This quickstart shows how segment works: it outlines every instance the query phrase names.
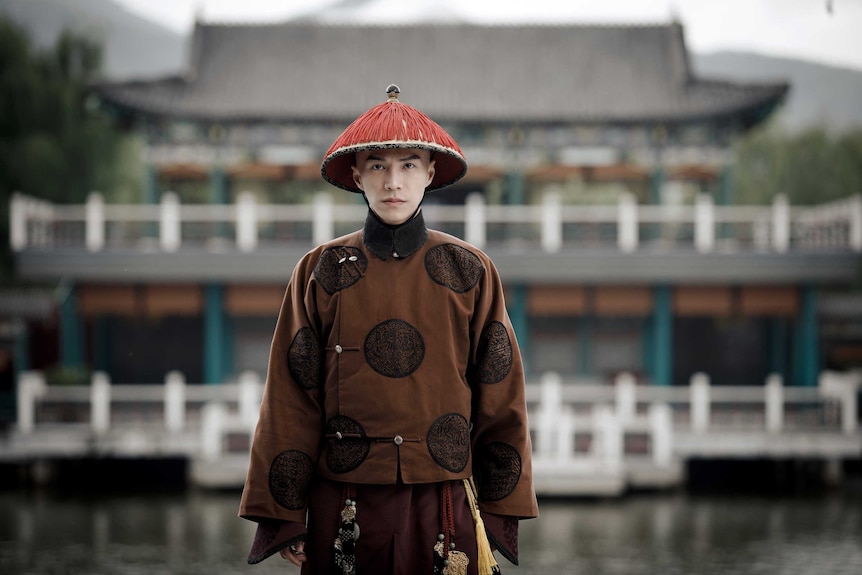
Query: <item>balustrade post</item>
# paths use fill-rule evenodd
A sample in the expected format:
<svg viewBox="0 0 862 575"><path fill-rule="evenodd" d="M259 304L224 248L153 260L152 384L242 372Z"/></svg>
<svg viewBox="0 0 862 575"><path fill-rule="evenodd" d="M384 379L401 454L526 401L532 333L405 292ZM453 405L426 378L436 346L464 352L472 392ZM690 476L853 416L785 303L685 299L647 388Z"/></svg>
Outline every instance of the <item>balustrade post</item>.
<svg viewBox="0 0 862 575"><path fill-rule="evenodd" d="M621 372L616 376L615 381L616 414L620 421L624 425L630 423L634 418L636 411L636 382L633 374L626 372Z"/></svg>
<svg viewBox="0 0 862 575"><path fill-rule="evenodd" d="M765 387L765 395L766 425L767 431L776 433L781 431L783 427L784 413L784 393L782 375L774 373L768 376Z"/></svg>
<svg viewBox="0 0 862 575"><path fill-rule="evenodd" d="M104 433L108 431L110 427L110 420L111 384L108 376L105 372L97 371L92 374L90 395L91 409L91 428L94 433Z"/></svg>
<svg viewBox="0 0 862 575"><path fill-rule="evenodd" d="M711 195L703 193L698 195L695 207L695 246L698 252L703 253L707 253L713 251L715 243L715 217L713 199Z"/></svg>
<svg viewBox="0 0 862 575"><path fill-rule="evenodd" d="M313 215L312 240L314 244L321 244L327 242L335 236L334 227L334 204L332 195L326 192L320 192L315 195L313 205Z"/></svg>
<svg viewBox="0 0 862 575"><path fill-rule="evenodd" d="M617 235L618 247L622 252L629 253L635 251L638 246L638 223L637 202L635 196L630 193L622 193L619 198L618 211Z"/></svg>
<svg viewBox="0 0 862 575"><path fill-rule="evenodd" d="M772 247L776 252L783 253L788 250L790 242L790 210L787 198L784 194L777 194L773 200L772 211Z"/></svg>
<svg viewBox="0 0 862 575"><path fill-rule="evenodd" d="M573 458L575 450L574 443L574 415L570 407L566 406L560 410L558 422L557 444L556 455L558 461L565 461Z"/></svg>
<svg viewBox="0 0 862 575"><path fill-rule="evenodd" d="M851 249L856 252L862 252L862 195L857 194L853 196L850 202L849 213L849 222L850 226L849 235L849 241Z"/></svg>
<svg viewBox="0 0 862 575"><path fill-rule="evenodd" d="M475 246L481 248L486 244L486 208L483 194L477 193L472 193L467 196L465 204L465 240Z"/></svg>
<svg viewBox="0 0 862 575"><path fill-rule="evenodd" d="M47 390L44 373L35 371L24 371L19 374L17 392L17 428L19 433L24 434L28 434L32 432L35 426L36 399L42 397L46 394Z"/></svg>
<svg viewBox="0 0 862 575"><path fill-rule="evenodd" d="M557 436L557 431L559 420L562 395L561 391L562 383L559 374L552 372L546 372L541 376L540 385L540 400L536 445L538 453L547 455L553 453Z"/></svg>
<svg viewBox="0 0 862 575"><path fill-rule="evenodd" d="M255 250L258 241L257 226L257 210L256 199L253 193L245 191L238 195L236 203L236 239L238 249L243 252L250 252Z"/></svg>
<svg viewBox="0 0 862 575"><path fill-rule="evenodd" d="M205 405L202 410L201 439L201 450L204 457L209 460L214 460L219 458L223 452L223 433L225 426L225 422L227 415L225 406L219 402L210 402Z"/></svg>
<svg viewBox="0 0 862 575"><path fill-rule="evenodd" d="M543 250L547 252L558 252L562 246L562 229L561 200L560 193L556 191L549 191L544 194L542 205L542 232L541 234Z"/></svg>
<svg viewBox="0 0 862 575"><path fill-rule="evenodd" d="M185 426L186 405L185 382L185 377L180 371L171 371L166 374L164 394L164 416L166 429L171 432L179 432L183 430Z"/></svg>
<svg viewBox="0 0 862 575"><path fill-rule="evenodd" d="M700 433L704 433L709 429L710 415L710 380L708 375L699 371L693 375L690 382L691 422L693 431Z"/></svg>
<svg viewBox="0 0 862 575"><path fill-rule="evenodd" d="M103 196L97 192L93 192L88 195L85 211L85 240L88 251L93 252L101 251L104 247L105 243L105 209Z"/></svg>
<svg viewBox="0 0 862 575"><path fill-rule="evenodd" d="M238 409L242 422L253 429L257 422L262 396L262 385L259 375L253 371L250 370L241 372L238 379Z"/></svg>
<svg viewBox="0 0 862 575"><path fill-rule="evenodd" d="M179 248L181 241L181 233L180 204L178 195L173 192L166 192L162 197L160 207L160 245L162 249L167 252L174 252Z"/></svg>
<svg viewBox="0 0 862 575"><path fill-rule="evenodd" d="M593 408L593 423L594 429L593 436L594 448L598 450L600 460L605 469L612 472L621 469L623 456L623 435L622 428L610 408L604 405L598 405Z"/></svg>
<svg viewBox="0 0 862 575"><path fill-rule="evenodd" d="M651 434L652 456L653 461L657 466L664 467L668 466L672 460L672 422L671 409L667 404L659 403L650 404L648 416Z"/></svg>
<svg viewBox="0 0 862 575"><path fill-rule="evenodd" d="M20 193L16 192L11 195L9 214L9 231L10 235L9 240L12 251L20 251L27 247L27 232L29 212L28 207L28 199Z"/></svg>

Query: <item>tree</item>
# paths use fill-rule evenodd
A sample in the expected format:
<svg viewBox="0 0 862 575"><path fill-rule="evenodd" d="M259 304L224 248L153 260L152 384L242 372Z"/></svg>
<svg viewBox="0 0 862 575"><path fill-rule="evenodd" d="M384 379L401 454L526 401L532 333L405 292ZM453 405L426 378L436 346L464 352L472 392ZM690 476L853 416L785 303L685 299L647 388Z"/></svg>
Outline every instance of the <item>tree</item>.
<svg viewBox="0 0 862 575"><path fill-rule="evenodd" d="M817 128L794 135L787 135L767 129L753 133L737 145L736 154L738 159L735 171L735 193L737 203L769 204L778 192L785 194L791 204L817 204L862 193L862 129L853 129L832 137L825 130Z"/></svg>
<svg viewBox="0 0 862 575"><path fill-rule="evenodd" d="M0 230L3 248L0 275L4 284L12 279L12 260L8 245L9 198L13 192L18 191L57 203L83 203L91 190L110 192L139 185L137 171L128 157L135 141L112 125L111 119L98 109L92 96L88 96L87 85L99 71L101 63L101 46L94 40L72 32L64 32L51 51L35 52L25 32L7 19L0 17Z"/></svg>

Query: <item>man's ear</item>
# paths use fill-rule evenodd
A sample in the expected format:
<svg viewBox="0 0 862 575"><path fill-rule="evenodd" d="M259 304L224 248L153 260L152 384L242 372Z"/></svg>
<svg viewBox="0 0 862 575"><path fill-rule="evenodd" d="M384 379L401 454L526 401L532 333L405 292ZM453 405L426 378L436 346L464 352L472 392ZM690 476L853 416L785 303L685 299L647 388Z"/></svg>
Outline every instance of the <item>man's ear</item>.
<svg viewBox="0 0 862 575"><path fill-rule="evenodd" d="M426 187L430 185L433 180L436 173L435 166L436 161L434 160L430 160L428 168L428 180L426 186Z"/></svg>
<svg viewBox="0 0 862 575"><path fill-rule="evenodd" d="M351 166L352 175L354 183L358 188L364 192L364 189L362 185L360 172L355 166Z"/></svg>

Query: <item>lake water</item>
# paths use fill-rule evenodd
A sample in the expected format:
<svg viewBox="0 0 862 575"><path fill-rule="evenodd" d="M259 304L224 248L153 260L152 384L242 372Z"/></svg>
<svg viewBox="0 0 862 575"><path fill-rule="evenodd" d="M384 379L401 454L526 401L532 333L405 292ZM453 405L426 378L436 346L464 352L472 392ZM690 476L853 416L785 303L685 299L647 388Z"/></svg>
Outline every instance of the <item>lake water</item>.
<svg viewBox="0 0 862 575"><path fill-rule="evenodd" d="M792 497L736 496L697 496L686 494L647 494L610 500L540 501L541 518L521 523L521 565L517 568L501 562L504 574L675 575L773 575L818 574L859 575L862 571L862 492L845 492ZM91 574L117 575L158 574L286 574L299 572L276 556L255 567L244 562L254 526L236 517L238 493L192 492L176 494L117 495L64 497L45 493L0 491L0 574Z"/></svg>

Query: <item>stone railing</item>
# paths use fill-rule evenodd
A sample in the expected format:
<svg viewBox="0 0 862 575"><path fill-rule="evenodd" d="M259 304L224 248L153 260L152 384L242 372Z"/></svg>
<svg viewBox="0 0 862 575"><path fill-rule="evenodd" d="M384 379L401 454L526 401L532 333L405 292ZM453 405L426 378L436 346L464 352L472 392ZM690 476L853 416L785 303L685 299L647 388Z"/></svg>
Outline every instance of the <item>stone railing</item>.
<svg viewBox="0 0 862 575"><path fill-rule="evenodd" d="M791 251L862 251L862 195L820 206L791 208L784 196L778 195L771 206L717 206L710 195L700 194L693 205L639 205L631 194L622 194L616 205L564 205L558 192L547 192L537 205L487 205L481 193L470 194L464 206L427 205L422 209L431 226L461 237L479 247L497 244L536 248L550 253L572 247L609 248L625 252L654 248L694 249L701 253L736 251L786 252ZM63 205L53 204L17 193L10 199L10 245L13 250L72 248L97 252L114 249L174 252L187 246L219 251L232 249L248 253L267 245L282 245L286 243L317 244L361 227L367 209L364 205L335 203L331 194L320 192L311 203L298 205L258 204L253 193L241 192L234 204L181 204L176 193L166 192L158 204L106 204L101 194L92 193L85 205Z"/></svg>

